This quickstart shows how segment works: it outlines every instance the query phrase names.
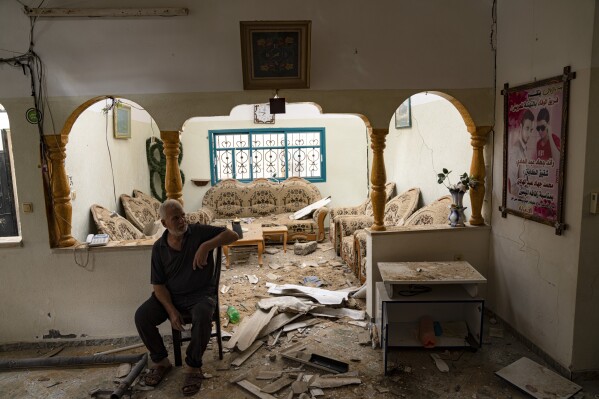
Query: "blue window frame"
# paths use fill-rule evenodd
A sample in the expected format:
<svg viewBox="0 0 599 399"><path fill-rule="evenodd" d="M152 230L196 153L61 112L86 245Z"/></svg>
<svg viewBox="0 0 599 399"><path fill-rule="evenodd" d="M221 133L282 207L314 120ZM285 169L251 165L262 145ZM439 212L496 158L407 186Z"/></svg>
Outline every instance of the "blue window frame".
<svg viewBox="0 0 599 399"><path fill-rule="evenodd" d="M250 129L210 130L209 135L211 179L213 185L223 179L234 178L240 181L248 182L258 178L265 178L284 179L294 176L298 176L313 182L326 182L325 128L269 128L267 129Z"/></svg>

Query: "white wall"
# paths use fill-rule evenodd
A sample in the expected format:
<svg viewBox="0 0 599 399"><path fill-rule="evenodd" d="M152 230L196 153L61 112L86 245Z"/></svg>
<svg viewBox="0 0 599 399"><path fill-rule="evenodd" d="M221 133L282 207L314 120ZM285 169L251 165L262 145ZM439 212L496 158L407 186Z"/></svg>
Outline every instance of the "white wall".
<svg viewBox="0 0 599 399"><path fill-rule="evenodd" d="M210 179L210 164L208 134L208 130L298 127L306 127L325 128L326 172L326 182L314 183L323 197L332 196L330 207L356 205L364 201L368 192L367 169L367 129L362 119L353 115L340 115L322 114L317 106L309 104L287 104L286 113L276 115L274 124L253 124L253 104L237 106L229 117L193 118L186 123L181 138L184 150L184 156L180 167L186 175L183 193L186 211L191 211L199 209L204 194L210 186L198 187L191 182L191 178ZM352 184L347 184L347 179L351 175Z"/></svg>
<svg viewBox="0 0 599 399"><path fill-rule="evenodd" d="M491 307L520 332L565 367L576 366L572 361L573 345L581 345L594 356L593 367L598 368L598 342L594 339L583 342L574 342L573 337L575 319L581 224L587 129L592 37L595 2L591 0L572 2L555 0L539 2L535 1L506 0L498 2L497 119L494 138L493 189L493 227L491 237L491 259L489 281ZM503 98L499 93L505 82L515 86L561 74L565 65L570 65L577 75L571 84L565 189L565 218L568 228L562 236L555 235L554 228L510 215L504 219L497 210L502 198L503 122ZM583 323L585 328L597 329L596 319L590 324Z"/></svg>
<svg viewBox="0 0 599 399"><path fill-rule="evenodd" d="M357 0L307 1L243 0L198 2L183 0L176 6L189 6L191 16L179 18L78 18L38 19L34 34L35 49L46 65L47 93L54 121L45 125L47 134L58 134L69 116L79 105L95 96L111 94L130 99L145 108L163 130L179 130L187 119L196 116L225 115L236 105L260 102L271 96L271 91L242 91L239 33L239 21L309 19L313 22L312 43L311 88L306 90L283 90L279 93L291 102L312 101L322 105L324 113L363 113L375 128L386 128L394 109L415 91L442 89L462 101L479 124L489 124L492 116L492 55L488 43L492 0L432 0L424 2L385 0L373 4ZM6 107L11 124L16 178L20 201L33 203L33 213L23 213L19 204L23 241L23 248L0 248L0 320L11 320L0 328L0 343L35 340L53 328L64 334L86 334L91 337L136 335L132 317L136 308L149 294L150 248L93 249L86 269L81 266L85 253L50 250L40 159L37 127L26 122L23 115L32 105L29 78L20 70L0 63L0 102ZM0 27L11 34L0 35L0 57L5 58L29 48L29 21L17 1L0 1ZM164 6L164 2L156 0L130 0L126 7ZM71 0L53 0L50 7L75 7ZM105 0L102 7L124 7L121 1ZM197 172L183 167L189 178ZM351 187L353 176L347 176L346 185ZM184 160L194 155L187 150Z"/></svg>
<svg viewBox="0 0 599 399"><path fill-rule="evenodd" d="M65 163L67 174L72 177L71 197L73 210L72 219L72 236L81 241L85 241L86 235L91 232L96 233L96 228L89 209L91 205L98 204L125 216L119 198L121 194L132 195L132 189L138 189L150 194L149 169L146 158L146 139L154 135L159 137L159 130L148 113L135 104L126 101L122 103L131 104L131 139L115 139L113 132L113 115L112 110L105 114L102 109L112 104L109 99L92 105L81 114L74 124L70 134L66 150L67 156Z"/></svg>
<svg viewBox="0 0 599 399"><path fill-rule="evenodd" d="M429 204L439 197L450 194L446 186L437 182L437 175L445 167L453 172L448 176L452 184L459 182L459 176L464 172L469 174L472 155L472 148L470 144L470 137L463 119L457 110L448 100L433 94L420 93L411 97L412 101L412 128L395 129L395 117L391 119L385 152L385 162L388 181L396 182L398 194L412 187L419 187L421 191L421 199L420 206ZM467 221L470 216L470 200L469 195L464 195L464 206L469 207L465 212Z"/></svg>

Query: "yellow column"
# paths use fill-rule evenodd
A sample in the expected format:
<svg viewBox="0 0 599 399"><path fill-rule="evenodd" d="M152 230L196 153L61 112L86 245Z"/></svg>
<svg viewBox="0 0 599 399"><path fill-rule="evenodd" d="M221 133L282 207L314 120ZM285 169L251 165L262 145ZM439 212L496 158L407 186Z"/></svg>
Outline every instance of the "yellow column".
<svg viewBox="0 0 599 399"><path fill-rule="evenodd" d="M180 140L178 131L161 131L160 136L164 144L164 153L166 157L166 167L165 186L167 198L178 200L183 206L182 191L182 181L178 163L178 159L180 152L179 148Z"/></svg>
<svg viewBox="0 0 599 399"><path fill-rule="evenodd" d="M56 135L45 135L44 139L50 160L48 174L49 172L52 197L52 208L54 213L51 219L52 229L57 229L59 234L58 241L58 247L68 247L76 244L77 240L71 236L72 207L71 203L70 190L65 168L66 148L68 141L68 136Z"/></svg>
<svg viewBox="0 0 599 399"><path fill-rule="evenodd" d="M485 178L486 176L483 150L487 140L487 136L492 128L489 126L476 127L476 130L469 130L471 137L471 144L473 148L473 152L470 171L470 175L481 183L474 189L469 191L470 195L472 209L471 216L469 223L475 226L486 224L481 213L483 203L485 195Z"/></svg>
<svg viewBox="0 0 599 399"><path fill-rule="evenodd" d="M371 141L371 147L373 151L373 157L371 177L371 199L373 210L374 223L370 228L375 231L385 231L384 220L384 213L386 194L385 195L386 173L384 159L384 153L386 137L388 133L388 129L372 129L370 133Z"/></svg>

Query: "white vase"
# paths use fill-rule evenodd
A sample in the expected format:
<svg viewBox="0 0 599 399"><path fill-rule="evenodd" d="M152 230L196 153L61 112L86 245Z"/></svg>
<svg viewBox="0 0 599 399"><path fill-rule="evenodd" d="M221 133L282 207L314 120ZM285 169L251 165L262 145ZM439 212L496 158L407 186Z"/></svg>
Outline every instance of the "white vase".
<svg viewBox="0 0 599 399"><path fill-rule="evenodd" d="M448 217L449 223L452 227L465 227L465 218L464 211L467 207L463 207L463 199L465 192L460 190L456 190L450 189L450 193L452 197L452 205L448 208L450 208L450 213Z"/></svg>

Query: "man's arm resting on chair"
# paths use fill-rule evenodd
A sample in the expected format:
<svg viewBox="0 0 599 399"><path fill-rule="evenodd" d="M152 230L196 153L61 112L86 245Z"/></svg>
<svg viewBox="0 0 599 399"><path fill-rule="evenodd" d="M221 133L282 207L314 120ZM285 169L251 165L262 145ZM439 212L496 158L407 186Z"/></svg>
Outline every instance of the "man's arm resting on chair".
<svg viewBox="0 0 599 399"><path fill-rule="evenodd" d="M158 285L154 284L153 287L154 293L156 297L163 306L167 312L170 321L173 328L180 331L184 331L183 323L183 319L179 311L175 307L172 302L171 296L168 290L165 285Z"/></svg>
<svg viewBox="0 0 599 399"><path fill-rule="evenodd" d="M231 230L227 229L222 232L213 238L209 240L202 243L199 247L194 257L193 263L193 267L194 271L197 267L201 268L207 264L208 255L211 250L220 246L231 244L239 239L238 234Z"/></svg>

